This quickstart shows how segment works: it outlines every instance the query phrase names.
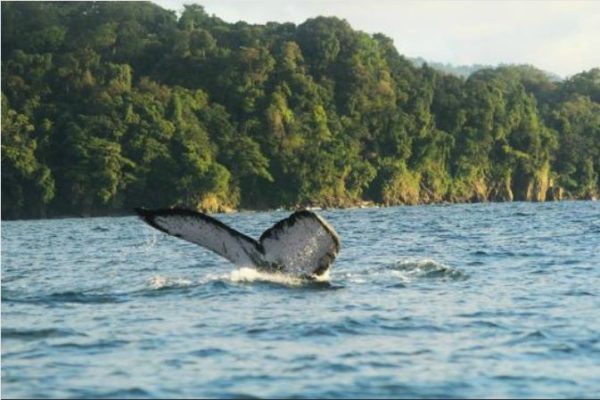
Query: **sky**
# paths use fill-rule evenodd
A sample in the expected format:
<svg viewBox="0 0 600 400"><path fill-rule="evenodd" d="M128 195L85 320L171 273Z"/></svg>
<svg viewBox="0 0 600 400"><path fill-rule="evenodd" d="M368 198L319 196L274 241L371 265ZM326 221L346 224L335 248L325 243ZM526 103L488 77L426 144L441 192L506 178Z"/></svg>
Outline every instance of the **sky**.
<svg viewBox="0 0 600 400"><path fill-rule="evenodd" d="M531 0L527 1L507 0L276 0L152 0L164 8L179 11L183 9L183 4L197 3L203 5L206 11L228 22L243 21L262 24L269 21L301 23L309 18L321 15L334 16L345 19L356 29L371 33L382 33L392 38L400 54L410 57L421 57L429 61L465 65L479 64L496 65L503 63L516 64L530 64L542 69L565 77L600 66L600 0L579 0L563 1Z"/></svg>

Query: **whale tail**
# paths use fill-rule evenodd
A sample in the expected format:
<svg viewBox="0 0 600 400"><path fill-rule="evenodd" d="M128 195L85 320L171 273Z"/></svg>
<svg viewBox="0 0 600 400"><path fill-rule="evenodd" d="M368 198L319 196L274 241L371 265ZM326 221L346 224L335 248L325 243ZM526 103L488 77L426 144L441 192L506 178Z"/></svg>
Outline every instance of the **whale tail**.
<svg viewBox="0 0 600 400"><path fill-rule="evenodd" d="M238 266L250 266L267 272L280 272L296 276L320 276L326 272L335 259L340 247L340 241L336 232L328 223L315 213L305 210L295 212L287 218L280 221L263 233L258 241L243 234L214 218L202 213L184 209L168 209L150 210L138 208L135 210L142 220L158 230L204 247L218 254Z"/></svg>

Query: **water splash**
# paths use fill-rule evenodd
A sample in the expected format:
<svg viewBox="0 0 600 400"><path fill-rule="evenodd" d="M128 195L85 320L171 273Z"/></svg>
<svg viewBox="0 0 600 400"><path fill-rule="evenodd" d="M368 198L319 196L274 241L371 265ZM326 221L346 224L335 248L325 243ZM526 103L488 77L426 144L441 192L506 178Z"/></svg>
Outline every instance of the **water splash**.
<svg viewBox="0 0 600 400"><path fill-rule="evenodd" d="M329 281L329 273L328 271L324 274L313 279L310 279L294 276L278 273L271 273L259 271L252 268L244 267L233 271L228 275L228 280L234 283L245 282L253 282L257 281L262 282L267 282L285 285L288 286L301 286L307 283L316 282L325 282Z"/></svg>
<svg viewBox="0 0 600 400"><path fill-rule="evenodd" d="M261 271L247 267L243 267L224 274L208 274L198 281L193 281L189 279L170 277L159 275L151 277L148 281L148 285L152 290L172 289L183 288L193 286L201 286L213 284L218 282L235 284L244 283L262 282L279 284L280 285L297 287L312 283L321 283L328 282L330 277L328 272L319 277L307 278L277 273L270 273Z"/></svg>
<svg viewBox="0 0 600 400"><path fill-rule="evenodd" d="M145 251L152 250L156 245L158 237L158 234L154 232L150 233L152 234L147 235L144 237L144 241L141 245L142 249Z"/></svg>

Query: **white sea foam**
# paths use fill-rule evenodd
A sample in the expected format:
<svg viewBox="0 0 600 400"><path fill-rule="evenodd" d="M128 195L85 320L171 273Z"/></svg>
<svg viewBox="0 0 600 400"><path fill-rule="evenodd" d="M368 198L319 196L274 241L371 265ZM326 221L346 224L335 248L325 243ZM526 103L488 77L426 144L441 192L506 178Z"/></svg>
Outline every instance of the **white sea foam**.
<svg viewBox="0 0 600 400"><path fill-rule="evenodd" d="M233 271L229 275L229 280L234 283L243 282L249 282L260 281L269 282L292 286L299 286L306 283L307 279L299 277L278 273L271 273L259 271L252 268L244 267ZM324 282L329 280L329 273L328 271L320 277L315 277L315 281L320 282Z"/></svg>
<svg viewBox="0 0 600 400"><path fill-rule="evenodd" d="M325 282L329 281L329 272L310 280L305 278L278 273L269 273L246 267L242 267L225 274L208 274L196 283L200 285L218 281L236 283L269 282L289 286L300 286L309 282ZM150 278L147 284L153 289L173 288L189 286L195 284L190 279L169 277L158 275Z"/></svg>
<svg viewBox="0 0 600 400"><path fill-rule="evenodd" d="M191 285L193 282L187 279L177 278L172 278L158 275L153 277L149 280L149 285L154 289L158 289L174 287L183 287Z"/></svg>

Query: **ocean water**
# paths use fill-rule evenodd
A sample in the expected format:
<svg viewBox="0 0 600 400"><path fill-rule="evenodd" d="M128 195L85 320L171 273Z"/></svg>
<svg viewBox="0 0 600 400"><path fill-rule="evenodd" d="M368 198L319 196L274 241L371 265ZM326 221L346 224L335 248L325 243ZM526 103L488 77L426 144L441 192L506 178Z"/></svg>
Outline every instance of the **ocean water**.
<svg viewBox="0 0 600 400"><path fill-rule="evenodd" d="M600 202L559 202L428 206L320 211L342 237L342 249L326 283L313 283L260 274L250 269L238 269L211 252L153 230L134 217L17 221L2 222L1 269L2 302L1 397L107 397L111 398L164 397L372 397L600 397ZM217 214L219 219L255 237L289 212Z"/></svg>

